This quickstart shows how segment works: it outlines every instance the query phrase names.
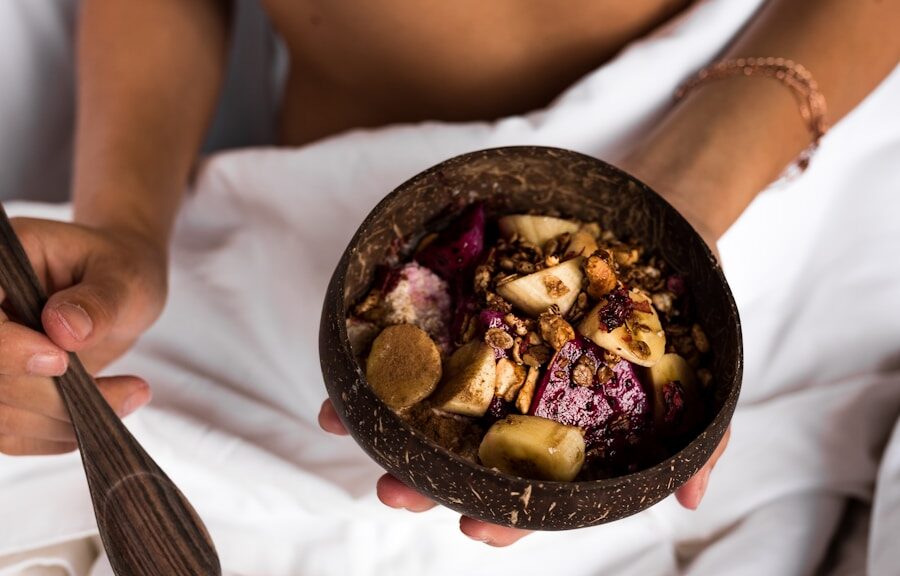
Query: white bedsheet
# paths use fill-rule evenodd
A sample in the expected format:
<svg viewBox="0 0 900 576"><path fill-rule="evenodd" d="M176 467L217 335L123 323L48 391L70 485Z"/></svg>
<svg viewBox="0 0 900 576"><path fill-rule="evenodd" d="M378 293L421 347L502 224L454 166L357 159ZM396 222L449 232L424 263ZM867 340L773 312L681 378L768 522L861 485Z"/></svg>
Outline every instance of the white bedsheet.
<svg viewBox="0 0 900 576"><path fill-rule="evenodd" d="M900 114L900 75L898 71L826 137L811 167L802 178L762 194L720 243L724 265L742 314L746 351L745 380L730 447L715 472L706 498L697 513L683 510L671 498L643 513L609 525L573 532L536 534L507 550L490 549L458 534L456 516L445 509L415 515L383 508L373 494L379 470L349 439L324 435L315 423L324 392L319 369L317 331L323 292L337 259L361 219L385 193L417 171L457 153L492 146L530 143L562 146L614 160L618 149L657 118L680 80L714 56L757 7L759 0L709 0L578 83L545 111L489 124L424 124L350 133L299 149L257 149L218 155L207 160L181 214L173 244L171 299L163 316L132 353L107 371L140 373L154 386L155 403L127 420L131 430L191 499L212 532L227 574L249 576L492 575L501 574L633 575L806 574L839 561L827 552L849 498L870 508L870 523L850 540L840 570L892 575L900 574L900 442L900 232ZM78 456L61 457L0 460L0 555L72 540L96 533ZM65 218L67 209L35 204L9 205L10 212ZM102 558L92 574L109 574Z"/></svg>

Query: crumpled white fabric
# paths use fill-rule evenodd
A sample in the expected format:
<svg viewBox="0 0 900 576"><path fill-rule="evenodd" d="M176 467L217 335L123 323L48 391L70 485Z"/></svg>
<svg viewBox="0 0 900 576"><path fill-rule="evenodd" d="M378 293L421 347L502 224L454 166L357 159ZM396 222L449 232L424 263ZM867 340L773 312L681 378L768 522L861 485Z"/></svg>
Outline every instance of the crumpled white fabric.
<svg viewBox="0 0 900 576"><path fill-rule="evenodd" d="M825 138L805 176L760 195L720 244L724 265L740 309L744 326L746 371L730 447L718 466L698 512L683 511L671 498L636 516L604 526L572 532L534 534L510 549L491 549L459 535L456 516L445 509L418 515L387 509L373 495L379 469L348 439L329 436L317 429L316 414L325 395L319 368L317 332L323 292L336 262L359 222L385 193L421 169L458 153L502 144L558 145L614 160L619 149L663 114L679 81L714 57L760 4L759 0L708 0L576 84L545 111L492 123L428 123L349 133L298 149L256 149L213 156L205 163L181 213L173 243L170 301L160 321L110 373L132 372L146 377L156 392L153 404L127 420L131 430L189 497L209 527L228 575L485 575L508 574L634 575L803 574L839 565L828 549L849 499L871 508L870 529L858 532L850 543L868 573L891 575L900 572L900 431L895 430L900 412L900 228L895 221L900 210L900 119L893 106L900 98L900 73L896 72ZM77 455L51 458L0 459L0 555L92 535L96 529ZM66 209L20 203L10 211L66 218ZM110 573L101 559L93 575Z"/></svg>

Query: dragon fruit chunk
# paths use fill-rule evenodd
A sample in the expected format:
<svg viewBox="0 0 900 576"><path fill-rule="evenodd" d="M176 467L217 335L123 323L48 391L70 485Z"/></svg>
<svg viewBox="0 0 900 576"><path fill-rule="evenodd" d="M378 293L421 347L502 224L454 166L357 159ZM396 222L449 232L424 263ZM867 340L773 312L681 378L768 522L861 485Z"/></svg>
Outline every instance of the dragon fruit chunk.
<svg viewBox="0 0 900 576"><path fill-rule="evenodd" d="M415 256L415 260L433 271L444 279L450 281L473 268L482 256L484 245L486 220L483 206L479 203L470 206L431 242Z"/></svg>
<svg viewBox="0 0 900 576"><path fill-rule="evenodd" d="M600 448L604 453L637 444L649 428L650 410L648 397L631 364L623 359L611 366L605 363L603 350L583 337L578 336L561 347L548 366L533 400L530 414L551 419L563 424L578 426L585 430L587 446Z"/></svg>

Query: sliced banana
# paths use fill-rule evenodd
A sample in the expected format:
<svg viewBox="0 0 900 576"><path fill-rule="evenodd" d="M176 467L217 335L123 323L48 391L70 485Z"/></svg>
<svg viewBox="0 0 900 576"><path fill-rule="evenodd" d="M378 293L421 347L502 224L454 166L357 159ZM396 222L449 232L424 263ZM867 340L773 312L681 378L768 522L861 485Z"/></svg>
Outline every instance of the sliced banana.
<svg viewBox="0 0 900 576"><path fill-rule="evenodd" d="M495 395L500 397L509 402L513 402L516 398L526 379L526 367L516 363L506 358L501 358L496 365L496 374Z"/></svg>
<svg viewBox="0 0 900 576"><path fill-rule="evenodd" d="M552 305L558 306L560 314L564 315L574 303L581 289L584 275L581 269L581 258L574 258L556 265L516 279L498 286L497 290L500 295L514 306L534 317L538 316Z"/></svg>
<svg viewBox="0 0 900 576"><path fill-rule="evenodd" d="M520 238L541 246L546 242L564 233L574 233L580 228L580 224L574 221L545 216L527 215L509 215L499 218L498 223L502 235L508 239L516 235Z"/></svg>
<svg viewBox="0 0 900 576"><path fill-rule="evenodd" d="M485 414L494 396L497 374L493 348L480 340L474 340L456 350L445 363L443 377L434 398L434 405L444 411L467 416L479 417Z"/></svg>
<svg viewBox="0 0 900 576"><path fill-rule="evenodd" d="M440 380L442 372L440 353L434 341L421 329L410 324L401 324L388 327L381 331L374 340L366 364L366 378L375 393L386 403L393 408L398 409L410 406L422 400L431 394Z"/></svg>
<svg viewBox="0 0 900 576"><path fill-rule="evenodd" d="M627 323L608 332L600 319L600 312L603 306L602 302L589 312L578 327L579 332L600 346L637 365L649 367L657 363L665 352L666 338L659 319L649 297L638 289L633 289L628 292L631 300L642 307L644 301L649 308L649 313L635 310Z"/></svg>
<svg viewBox="0 0 900 576"><path fill-rule="evenodd" d="M677 354L669 353L663 355L658 362L647 370L647 380L652 386L654 407L653 411L655 423L662 431L680 432L693 425L700 412L699 391L695 372L684 358Z"/></svg>
<svg viewBox="0 0 900 576"><path fill-rule="evenodd" d="M482 464L507 473L538 480L573 481L584 463L585 445L582 429L565 425L541 417L521 415L510 415L494 424L484 436L479 449L479 458Z"/></svg>

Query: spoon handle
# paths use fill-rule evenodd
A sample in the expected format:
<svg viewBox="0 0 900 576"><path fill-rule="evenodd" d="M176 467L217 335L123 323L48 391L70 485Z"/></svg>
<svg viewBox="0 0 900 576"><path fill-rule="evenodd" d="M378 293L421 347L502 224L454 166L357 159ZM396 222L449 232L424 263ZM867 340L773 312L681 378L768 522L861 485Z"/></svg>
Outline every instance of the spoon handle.
<svg viewBox="0 0 900 576"><path fill-rule="evenodd" d="M218 558L213 544L202 522L184 496L129 432L99 392L95 382L75 354L70 354L68 371L55 381L74 427L101 537L113 570L119 576L178 576L185 575L208 576L221 574ZM46 302L46 296L2 206L0 206L0 284L16 321L42 333L41 312Z"/></svg>

